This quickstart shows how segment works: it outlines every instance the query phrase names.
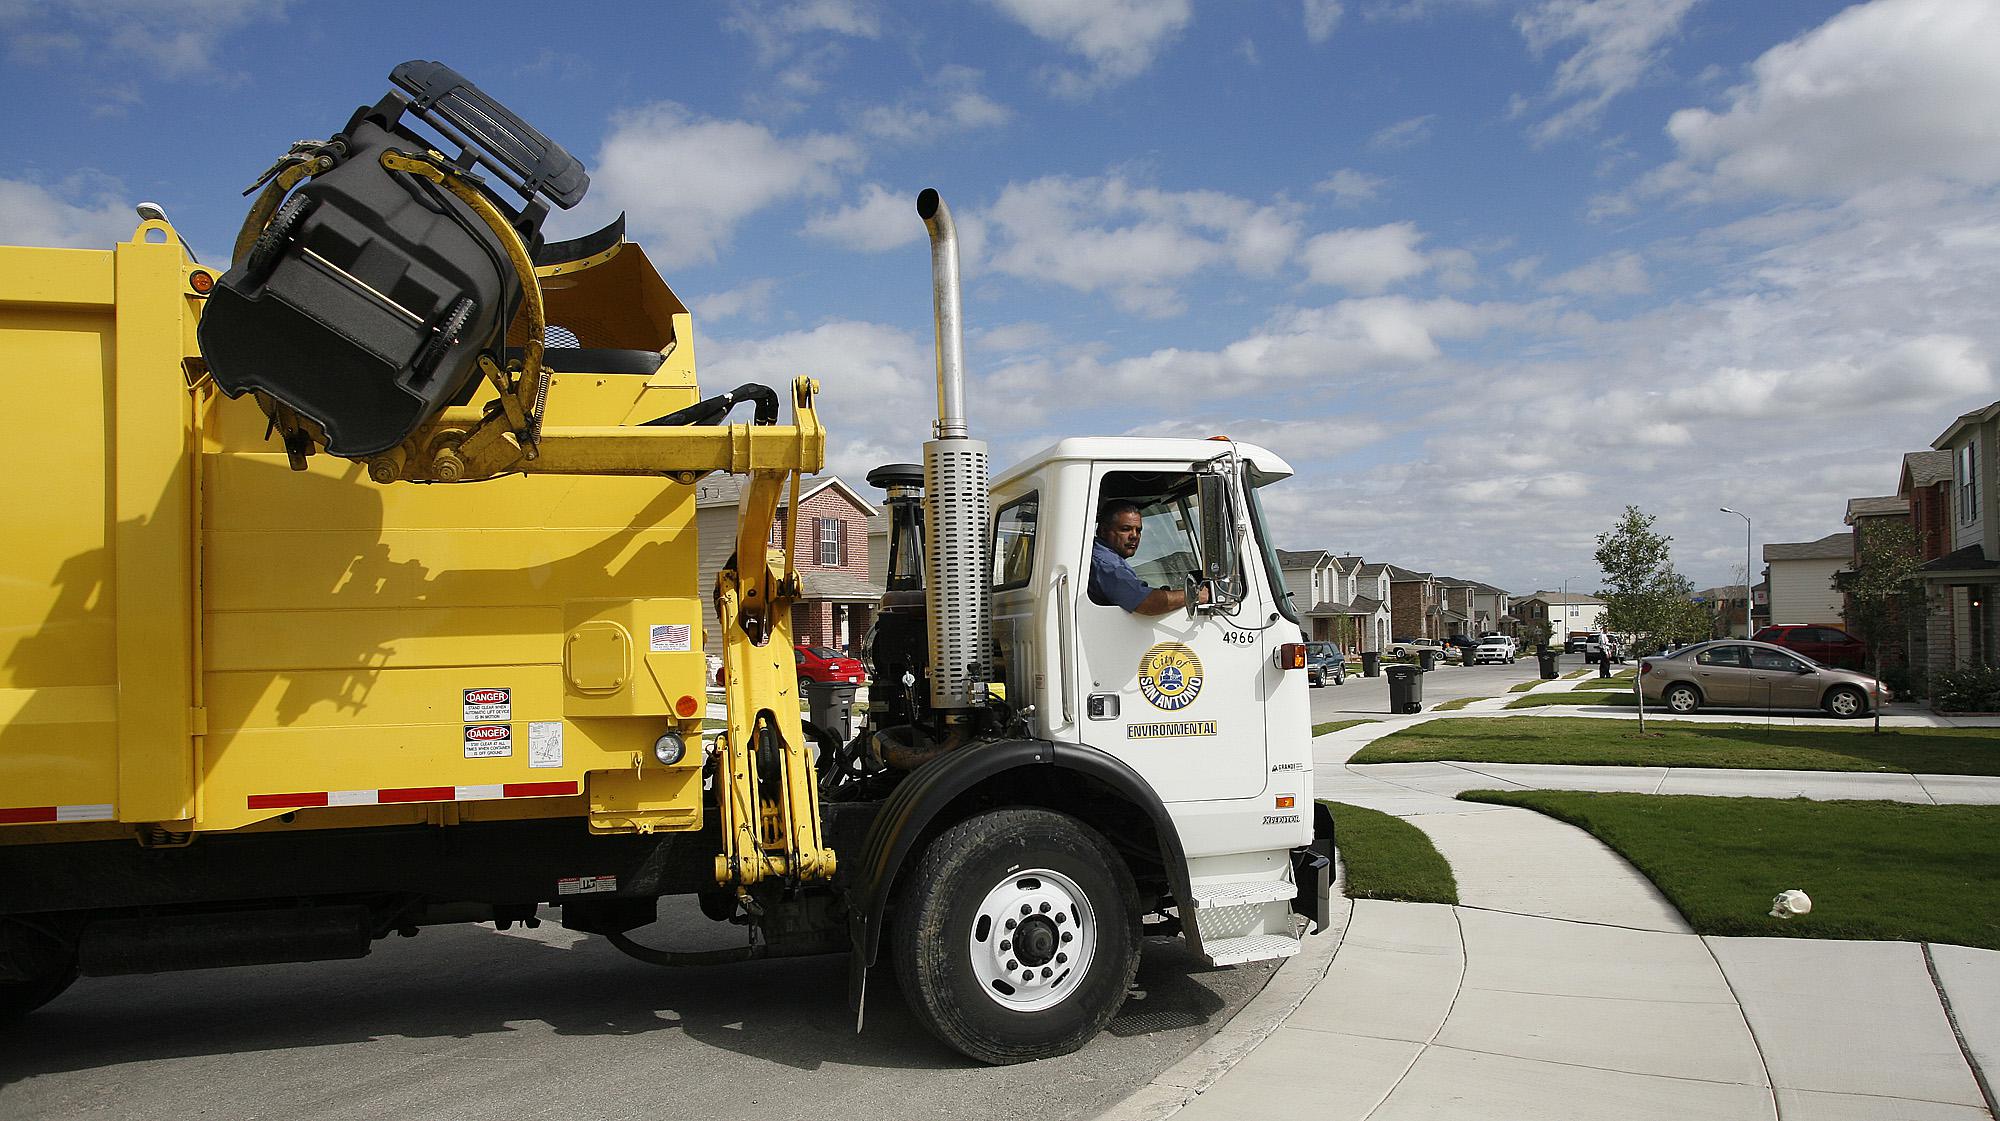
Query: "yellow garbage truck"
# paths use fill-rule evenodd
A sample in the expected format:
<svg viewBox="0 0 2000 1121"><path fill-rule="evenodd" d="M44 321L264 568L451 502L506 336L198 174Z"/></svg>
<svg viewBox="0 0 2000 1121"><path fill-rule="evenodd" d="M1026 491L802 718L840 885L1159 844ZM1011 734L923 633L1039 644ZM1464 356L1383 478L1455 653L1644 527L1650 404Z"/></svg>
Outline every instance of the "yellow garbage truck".
<svg viewBox="0 0 2000 1121"><path fill-rule="evenodd" d="M328 140L296 144L263 175L226 272L197 262L157 207L143 206L132 239L105 251L0 247L0 338L38 463L7 500L0 688L0 1019L27 1014L79 977L365 956L375 940L447 922L536 923L547 915L664 966L819 953L845 967L860 1029L871 968L893 966L913 1014L945 1044L986 1063L1031 1060L1082 1047L1119 1009L1146 937L1181 937L1219 965L1286 957L1326 921L1332 824L1314 804L1304 656L1258 492L1291 472L1271 451L1232 440L1069 438L993 478L966 421L955 238L948 208L929 190L917 202L931 239L941 407L920 462L878 469L892 518L889 586L867 641L870 694L858 729L805 718L791 647L799 480L824 466L814 380L705 395L697 386L689 312L621 227L550 243L542 221L589 188L581 163L445 65L415 60ZM741 477L734 552L710 586L698 579L695 484L714 472ZM733 951L676 952L645 936L669 895L745 932ZM1143 529L1143 545L1105 562L1098 521ZM721 634L719 698L704 648L707 621Z"/></svg>

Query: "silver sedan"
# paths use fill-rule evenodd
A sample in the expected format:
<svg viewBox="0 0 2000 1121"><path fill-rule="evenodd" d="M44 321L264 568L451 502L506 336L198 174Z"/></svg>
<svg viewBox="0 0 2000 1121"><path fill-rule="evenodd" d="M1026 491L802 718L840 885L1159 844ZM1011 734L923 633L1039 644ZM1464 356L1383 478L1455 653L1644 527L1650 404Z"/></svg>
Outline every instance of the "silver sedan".
<svg viewBox="0 0 2000 1121"><path fill-rule="evenodd" d="M1766 643L1742 640L1718 640L1691 645L1667 654L1648 657L1640 665L1641 692L1645 698L1677 714L1690 714L1704 707L1757 709L1776 708L1822 709L1839 718L1866 716L1878 696L1883 703L1894 699L1890 690L1869 674L1823 666L1792 651Z"/></svg>

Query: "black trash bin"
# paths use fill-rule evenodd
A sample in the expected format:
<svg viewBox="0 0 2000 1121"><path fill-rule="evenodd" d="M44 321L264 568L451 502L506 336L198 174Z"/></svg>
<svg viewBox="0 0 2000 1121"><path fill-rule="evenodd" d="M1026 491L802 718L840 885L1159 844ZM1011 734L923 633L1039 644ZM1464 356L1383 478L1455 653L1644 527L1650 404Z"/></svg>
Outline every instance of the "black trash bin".
<svg viewBox="0 0 2000 1121"><path fill-rule="evenodd" d="M1433 670L1437 667L1438 651L1426 649L1418 651L1420 669L1425 672Z"/></svg>
<svg viewBox="0 0 2000 1121"><path fill-rule="evenodd" d="M1385 668L1389 681L1389 713L1394 714L1405 714L1422 712L1422 668L1410 665L1392 665Z"/></svg>
<svg viewBox="0 0 2000 1121"><path fill-rule="evenodd" d="M1558 655L1544 645L1539 648L1537 653L1540 677L1545 680L1554 680L1559 676L1558 663Z"/></svg>
<svg viewBox="0 0 2000 1121"><path fill-rule="evenodd" d="M809 723L835 734L842 743L846 743L852 736L851 715L857 687L851 684L807 681L802 683L807 705L807 719Z"/></svg>
<svg viewBox="0 0 2000 1121"><path fill-rule="evenodd" d="M1379 676L1381 671L1380 659L1381 655L1379 651L1364 651L1360 654L1362 669L1362 673L1365 678L1373 678Z"/></svg>

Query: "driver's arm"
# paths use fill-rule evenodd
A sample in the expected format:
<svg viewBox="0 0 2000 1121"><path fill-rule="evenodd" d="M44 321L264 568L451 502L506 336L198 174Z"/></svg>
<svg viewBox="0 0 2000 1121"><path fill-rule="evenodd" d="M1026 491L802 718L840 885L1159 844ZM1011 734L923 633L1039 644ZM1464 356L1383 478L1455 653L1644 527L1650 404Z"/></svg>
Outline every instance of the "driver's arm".
<svg viewBox="0 0 2000 1121"><path fill-rule="evenodd" d="M1149 591L1145 599L1132 611L1136 614L1154 617L1186 608L1186 592L1180 589L1153 588ZM1204 604L1211 602L1207 586L1203 585L1198 593L1197 602Z"/></svg>

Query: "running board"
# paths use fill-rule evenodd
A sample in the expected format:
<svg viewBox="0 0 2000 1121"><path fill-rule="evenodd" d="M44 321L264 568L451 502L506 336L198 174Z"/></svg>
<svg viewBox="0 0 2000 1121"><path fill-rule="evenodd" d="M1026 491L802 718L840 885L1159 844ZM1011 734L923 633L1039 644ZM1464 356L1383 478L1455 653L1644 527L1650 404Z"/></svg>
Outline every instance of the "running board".
<svg viewBox="0 0 2000 1121"><path fill-rule="evenodd" d="M1204 943L1204 954L1214 966L1228 966L1258 961L1288 958L1296 955L1302 947L1298 939L1282 935L1266 934L1217 939Z"/></svg>

